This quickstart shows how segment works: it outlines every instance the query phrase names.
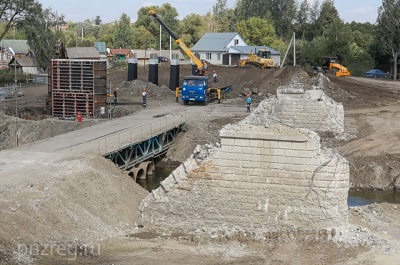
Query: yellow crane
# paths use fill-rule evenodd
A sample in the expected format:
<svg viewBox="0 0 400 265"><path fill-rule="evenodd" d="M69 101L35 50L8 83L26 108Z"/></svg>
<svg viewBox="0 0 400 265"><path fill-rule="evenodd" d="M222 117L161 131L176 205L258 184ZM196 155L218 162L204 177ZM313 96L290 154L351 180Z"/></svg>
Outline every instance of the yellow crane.
<svg viewBox="0 0 400 265"><path fill-rule="evenodd" d="M200 76L205 74L207 69L204 69L203 64L190 50L183 41L174 34L170 29L161 19L157 14L155 10L149 10L149 15L156 19L158 23L162 26L175 41L180 48L193 62L197 67L197 72Z"/></svg>

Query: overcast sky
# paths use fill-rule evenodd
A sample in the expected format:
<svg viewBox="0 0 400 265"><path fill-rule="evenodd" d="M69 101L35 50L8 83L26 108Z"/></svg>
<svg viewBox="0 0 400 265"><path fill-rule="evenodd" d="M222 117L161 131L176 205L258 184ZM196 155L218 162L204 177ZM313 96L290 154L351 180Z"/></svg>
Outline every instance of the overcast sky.
<svg viewBox="0 0 400 265"><path fill-rule="evenodd" d="M151 6L153 5L160 6L164 3L169 3L178 10L180 19L184 18L187 14L195 13L203 15L211 11L213 6L217 0L149 0L145 1L129 0L70 0L66 1L56 0L37 0L42 4L44 8L51 8L52 10L64 15L67 21L82 22L87 19L94 19L98 14L104 24L118 20L124 12L130 17L132 22L136 21L137 17L137 13L140 8L144 6ZM367 22L376 23L378 7L382 4L382 0L335 0L335 5L341 18L346 22L356 21L357 22ZM236 0L227 0L228 7L234 7ZM308 0L312 2L316 0Z"/></svg>

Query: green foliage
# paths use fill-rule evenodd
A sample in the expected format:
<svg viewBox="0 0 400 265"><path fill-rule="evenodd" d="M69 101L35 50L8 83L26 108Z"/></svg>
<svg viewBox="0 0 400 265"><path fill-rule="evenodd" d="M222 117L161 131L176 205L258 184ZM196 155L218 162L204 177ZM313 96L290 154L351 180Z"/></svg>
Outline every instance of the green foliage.
<svg viewBox="0 0 400 265"><path fill-rule="evenodd" d="M231 28L231 23L230 21L235 17L230 14L233 14L233 10L231 13L227 7L227 0L217 0L215 5L213 7L213 16L215 24L214 31L217 32L229 32Z"/></svg>
<svg viewBox="0 0 400 265"><path fill-rule="evenodd" d="M378 11L378 16L377 23L378 35L384 44L383 46L387 51L391 53L393 61L393 72L398 73L397 67L400 54L400 1L396 0L383 0L381 6ZM395 81L397 76L398 75L393 74Z"/></svg>
<svg viewBox="0 0 400 265"><path fill-rule="evenodd" d="M124 13L123 13L120 18L120 19L117 24L115 30L115 44L114 48L129 48L132 43L132 32L130 26L130 18Z"/></svg>
<svg viewBox="0 0 400 265"><path fill-rule="evenodd" d="M276 38L274 28L271 22L265 19L254 17L252 17L244 21L239 22L236 27L238 32L245 40L248 45L252 46L265 45L270 46Z"/></svg>
<svg viewBox="0 0 400 265"><path fill-rule="evenodd" d="M320 10L319 15L315 23L315 28L320 28L319 35L324 35L325 33L326 28L330 26L333 22L338 22L336 21L341 20L339 16L338 12L334 5L334 1L332 0L324 0L322 3Z"/></svg>
<svg viewBox="0 0 400 265"><path fill-rule="evenodd" d="M268 6L266 2L268 1L264 0L237 0L236 5L235 13L239 21L243 21L253 17L264 18L268 10Z"/></svg>
<svg viewBox="0 0 400 265"><path fill-rule="evenodd" d="M164 3L160 8L159 7L158 14L171 31L175 34L178 35L177 37L179 38L179 36L177 32L179 25L178 14L177 10L168 3ZM165 49L169 49L170 37L170 35L164 30L162 30L161 43L162 47L160 48Z"/></svg>
<svg viewBox="0 0 400 265"><path fill-rule="evenodd" d="M96 15L95 23L96 25L100 25L102 21L99 15L97 17Z"/></svg>
<svg viewBox="0 0 400 265"><path fill-rule="evenodd" d="M204 35L205 31L205 22L201 15L195 14L191 14L187 16L180 22L179 29L178 31L181 37L181 38L188 47L191 47Z"/></svg>
<svg viewBox="0 0 400 265"><path fill-rule="evenodd" d="M14 83L14 80L15 74L13 70L8 70L8 69L6 70L0 70L0 84L10 84ZM25 80L26 78L26 76L24 74L17 72L16 78L18 79L16 80Z"/></svg>
<svg viewBox="0 0 400 265"><path fill-rule="evenodd" d="M47 69L48 63L50 59L54 58L55 48L56 43L59 38L63 39L63 32L58 30L54 31L49 30L48 21L52 21L57 16L49 10L43 10L38 6L35 12L36 15L33 15L28 18L26 18L22 26L26 33L28 44L34 55L34 58L38 67L42 68L43 70Z"/></svg>
<svg viewBox="0 0 400 265"><path fill-rule="evenodd" d="M351 74L354 76L363 76L365 72L372 68L373 68L374 64L373 60L369 52L358 46L357 45L356 43L353 43L349 45L349 53L348 58L346 63L346 67L351 70Z"/></svg>
<svg viewBox="0 0 400 265"><path fill-rule="evenodd" d="M144 26L141 26L137 27L133 27L132 32L133 30L133 40L132 47L136 49L143 49L154 48L156 47L155 43L155 39L151 36L151 32L147 30Z"/></svg>
<svg viewBox="0 0 400 265"><path fill-rule="evenodd" d="M316 37L312 41L300 40L296 42L296 64L304 67L310 69L317 66L321 66L322 62L322 57L326 55L325 50L326 52L326 46L327 42L324 37ZM291 53L289 53L289 58L292 58Z"/></svg>
<svg viewBox="0 0 400 265"><path fill-rule="evenodd" d="M0 39L2 39L12 28L17 29L21 27L25 22L26 20L31 18L32 16L36 16L41 15L42 11L42 6L37 1L33 0L2 0L0 3L0 22L3 22L3 28L0 32Z"/></svg>
<svg viewBox="0 0 400 265"><path fill-rule="evenodd" d="M128 63L127 61L122 61L114 57L115 58L110 59L109 62L111 70L115 71L121 69L127 69Z"/></svg>

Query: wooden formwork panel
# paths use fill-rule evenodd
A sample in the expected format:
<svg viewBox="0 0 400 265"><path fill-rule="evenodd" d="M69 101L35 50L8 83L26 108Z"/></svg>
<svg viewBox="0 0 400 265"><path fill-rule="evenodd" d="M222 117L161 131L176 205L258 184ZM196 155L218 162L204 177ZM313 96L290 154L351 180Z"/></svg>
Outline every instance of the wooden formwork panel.
<svg viewBox="0 0 400 265"><path fill-rule="evenodd" d="M90 93L81 93L59 92L53 92L52 103L53 106L52 111L53 116L63 117L67 117L76 116L79 111L83 116L89 117L93 117L95 113L95 108L94 95Z"/></svg>
<svg viewBox="0 0 400 265"><path fill-rule="evenodd" d="M79 111L83 116L90 117L96 117L101 107L106 106L107 98L107 65L106 61L96 60L78 60L56 59L49 62L49 91L48 102L51 108L52 115L62 117L75 116Z"/></svg>

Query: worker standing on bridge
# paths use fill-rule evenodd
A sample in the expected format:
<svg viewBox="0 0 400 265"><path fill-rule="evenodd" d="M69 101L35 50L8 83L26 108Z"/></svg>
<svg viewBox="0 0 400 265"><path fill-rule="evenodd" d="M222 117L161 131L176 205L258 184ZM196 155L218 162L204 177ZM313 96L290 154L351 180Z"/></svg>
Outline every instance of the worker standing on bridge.
<svg viewBox="0 0 400 265"><path fill-rule="evenodd" d="M146 88L143 88L142 93L143 104L143 108L145 109L147 105L147 95Z"/></svg>
<svg viewBox="0 0 400 265"><path fill-rule="evenodd" d="M250 94L247 94L248 98L247 96L246 104L247 102L246 107L247 108L246 112L250 112L250 107L252 104L252 100Z"/></svg>

